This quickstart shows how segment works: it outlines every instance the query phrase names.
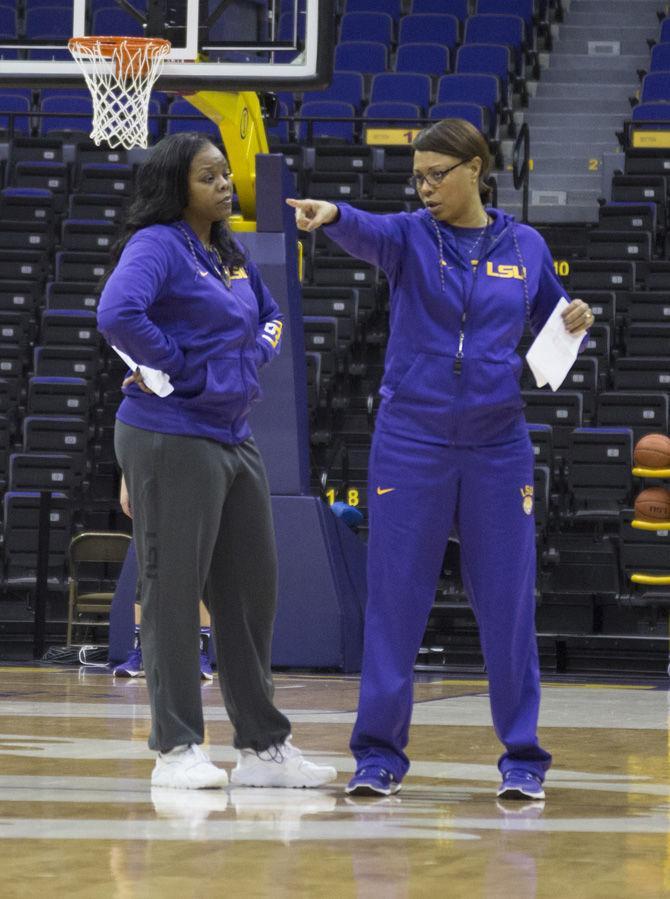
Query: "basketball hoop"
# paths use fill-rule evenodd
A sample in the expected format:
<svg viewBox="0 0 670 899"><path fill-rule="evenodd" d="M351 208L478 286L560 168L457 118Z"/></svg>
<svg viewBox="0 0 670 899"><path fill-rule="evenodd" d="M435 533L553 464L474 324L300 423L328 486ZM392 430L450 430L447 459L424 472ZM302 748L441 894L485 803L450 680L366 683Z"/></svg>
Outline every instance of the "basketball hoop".
<svg viewBox="0 0 670 899"><path fill-rule="evenodd" d="M171 48L171 43L166 39L105 36L72 37L68 42L68 48L82 71L93 100L93 129L90 135L97 146L104 142L113 148L122 146L128 149L135 146L147 147L148 141L148 119L150 94Z"/></svg>

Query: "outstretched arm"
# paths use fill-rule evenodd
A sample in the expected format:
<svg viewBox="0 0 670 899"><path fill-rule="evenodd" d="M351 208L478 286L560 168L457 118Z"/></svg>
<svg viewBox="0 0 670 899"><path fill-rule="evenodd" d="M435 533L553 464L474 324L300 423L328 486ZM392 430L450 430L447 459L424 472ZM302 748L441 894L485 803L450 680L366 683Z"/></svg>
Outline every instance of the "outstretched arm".
<svg viewBox="0 0 670 899"><path fill-rule="evenodd" d="M327 226L328 237L332 239L351 255L381 268L388 274L396 268L403 257L405 249L405 216L394 214L383 215L366 212L345 204L334 204L327 201L308 199L287 199L286 202L296 210L296 224L301 230L313 231L322 226Z"/></svg>

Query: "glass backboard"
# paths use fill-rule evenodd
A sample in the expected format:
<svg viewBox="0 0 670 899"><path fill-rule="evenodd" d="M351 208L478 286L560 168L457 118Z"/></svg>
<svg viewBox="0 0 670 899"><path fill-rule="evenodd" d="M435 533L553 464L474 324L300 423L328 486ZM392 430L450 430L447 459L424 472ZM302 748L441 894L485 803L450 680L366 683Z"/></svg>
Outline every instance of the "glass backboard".
<svg viewBox="0 0 670 899"><path fill-rule="evenodd" d="M61 0L25 0L21 8L6 10L7 15L0 20L0 86L45 87L83 87L83 78L67 49L67 41L71 36L105 34L169 38L173 46L156 88L160 90L186 92L209 90L306 90L326 86L331 78L334 40L334 0Z"/></svg>

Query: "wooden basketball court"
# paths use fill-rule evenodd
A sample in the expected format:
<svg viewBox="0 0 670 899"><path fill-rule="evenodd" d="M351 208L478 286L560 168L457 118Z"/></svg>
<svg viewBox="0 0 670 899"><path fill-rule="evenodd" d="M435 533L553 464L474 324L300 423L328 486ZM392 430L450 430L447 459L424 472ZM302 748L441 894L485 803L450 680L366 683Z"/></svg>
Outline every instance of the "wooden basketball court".
<svg viewBox="0 0 670 899"><path fill-rule="evenodd" d="M340 774L336 785L319 791L234 788L193 792L150 789L151 754L145 746L150 723L145 681L118 680L94 669L2 668L0 748L0 829L3 897L51 896L100 897L306 897L393 899L434 896L533 899L537 897L660 897L670 894L670 778L668 746L668 695L665 685L545 683L540 738L556 759L546 783L546 803L498 803L495 798L498 746L492 732L485 681L435 678L418 683L410 752L414 764L400 794L380 800L346 798L342 790L353 768L347 745L357 699L358 681L355 677L277 675L277 703L292 717L295 743L315 758L336 766ZM216 762L230 768L235 755L216 680L202 688L208 724L208 751Z"/></svg>

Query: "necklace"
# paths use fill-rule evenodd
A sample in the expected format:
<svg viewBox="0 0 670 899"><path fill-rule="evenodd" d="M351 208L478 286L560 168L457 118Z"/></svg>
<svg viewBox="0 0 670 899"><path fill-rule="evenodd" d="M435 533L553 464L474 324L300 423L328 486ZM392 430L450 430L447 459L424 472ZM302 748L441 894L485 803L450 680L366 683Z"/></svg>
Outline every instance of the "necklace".
<svg viewBox="0 0 670 899"><path fill-rule="evenodd" d="M438 225L435 219L431 217L431 222L436 235L438 246L439 268L441 287L442 291L446 293L446 285L444 273L444 269L448 267L444 254L444 248L442 236ZM476 276L478 261L471 258L473 253L485 236L490 223L487 218L487 222L477 234L474 242L471 247L466 250L468 261L471 265Z"/></svg>
<svg viewBox="0 0 670 899"><path fill-rule="evenodd" d="M465 260L467 263L472 264L473 268L477 268L478 260L472 258L475 251L478 247L483 238L488 226L488 221L487 224L477 233L474 241L470 247L465 252L466 259Z"/></svg>
<svg viewBox="0 0 670 899"><path fill-rule="evenodd" d="M230 269L224 265L218 249L214 244L209 249L201 242L204 249L218 276L226 288L230 289L231 283L231 278ZM176 222L178 228L185 238L192 256L198 267L198 262L194 246L191 238L187 230L180 224ZM212 253L216 257L216 261L212 257Z"/></svg>

